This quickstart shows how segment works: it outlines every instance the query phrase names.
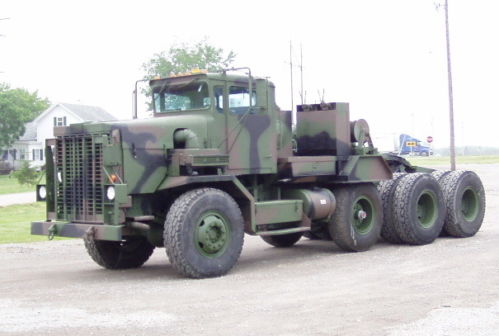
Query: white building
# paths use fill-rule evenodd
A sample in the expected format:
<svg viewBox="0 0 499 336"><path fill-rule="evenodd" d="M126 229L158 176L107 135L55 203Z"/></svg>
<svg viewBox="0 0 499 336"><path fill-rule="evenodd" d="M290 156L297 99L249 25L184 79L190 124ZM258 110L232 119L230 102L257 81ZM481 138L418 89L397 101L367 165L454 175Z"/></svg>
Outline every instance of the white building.
<svg viewBox="0 0 499 336"><path fill-rule="evenodd" d="M116 118L101 108L93 106L60 103L53 105L43 112L35 119L25 125L25 132L12 146L9 150L4 152L2 157L2 161L10 163L10 166L16 168L20 165L21 161L29 161L32 167L42 166L45 162L44 149L46 139L54 137L53 132L54 126L66 126L71 124L89 121L103 121L116 120Z"/></svg>

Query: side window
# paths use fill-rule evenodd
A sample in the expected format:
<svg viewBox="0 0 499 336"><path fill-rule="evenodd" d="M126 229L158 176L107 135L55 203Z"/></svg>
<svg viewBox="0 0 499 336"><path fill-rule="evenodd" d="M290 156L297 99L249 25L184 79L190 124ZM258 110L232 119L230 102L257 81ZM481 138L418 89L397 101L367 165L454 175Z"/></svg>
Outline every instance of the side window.
<svg viewBox="0 0 499 336"><path fill-rule="evenodd" d="M231 86L229 90L229 109L231 113L238 114L243 114L247 112L250 105L250 100L249 89L245 87ZM256 93L253 89L251 96L251 105L255 107L256 101Z"/></svg>
<svg viewBox="0 0 499 336"><path fill-rule="evenodd" d="M223 113L223 99L224 99L223 95L223 91L224 91L222 86L215 86L214 91L215 105L217 112Z"/></svg>

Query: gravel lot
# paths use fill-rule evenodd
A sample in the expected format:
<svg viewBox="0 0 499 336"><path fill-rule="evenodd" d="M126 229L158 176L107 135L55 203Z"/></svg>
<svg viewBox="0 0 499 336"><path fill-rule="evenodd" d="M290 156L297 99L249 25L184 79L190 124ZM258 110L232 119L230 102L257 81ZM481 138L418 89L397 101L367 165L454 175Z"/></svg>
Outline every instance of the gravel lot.
<svg viewBox="0 0 499 336"><path fill-rule="evenodd" d="M217 279L192 280L179 277L170 266L163 249L157 249L150 260L141 269L121 271L104 270L93 263L87 255L81 240L20 244L0 245L0 335L123 335L347 335L499 335L499 231L497 217L499 213L499 164L460 167L477 171L483 180L487 195L486 217L481 230L476 236L468 239L441 238L431 245L415 247L380 243L366 253L344 253L332 243L302 240L292 249L273 249L257 237L246 236L244 249L238 264L228 275Z"/></svg>

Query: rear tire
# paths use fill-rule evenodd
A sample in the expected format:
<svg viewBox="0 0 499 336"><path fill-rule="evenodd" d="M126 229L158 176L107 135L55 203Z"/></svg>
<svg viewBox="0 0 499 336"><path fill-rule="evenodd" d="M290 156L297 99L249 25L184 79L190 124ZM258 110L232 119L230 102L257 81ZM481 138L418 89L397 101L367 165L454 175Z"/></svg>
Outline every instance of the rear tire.
<svg viewBox="0 0 499 336"><path fill-rule="evenodd" d="M302 232L295 232L297 233L292 233L281 235L261 236L262 239L267 243L275 247L282 248L290 247L292 246L299 241L303 234Z"/></svg>
<svg viewBox="0 0 499 336"><path fill-rule="evenodd" d="M437 181L440 185L440 181L446 176L453 171L445 170L436 170L431 173L431 174Z"/></svg>
<svg viewBox="0 0 499 336"><path fill-rule="evenodd" d="M145 238L140 236L136 237L127 237L122 241L115 241L95 240L92 235L85 234L83 238L86 249L91 258L99 265L107 269L122 269L137 268L143 265L150 257L155 247Z"/></svg>
<svg viewBox="0 0 499 336"><path fill-rule="evenodd" d="M378 191L380 195L382 203L383 209L383 224L381 232L381 237L386 241L390 243L397 244L403 243L403 241L398 234L395 227L393 216L393 202L394 198L395 190L401 178L407 174L404 173L394 173L392 179L383 181L378 185Z"/></svg>
<svg viewBox="0 0 499 336"><path fill-rule="evenodd" d="M486 202L484 189L481 181L477 174L471 171L453 171L442 179L441 184L445 200L447 212L445 220L444 228L451 236L464 238L473 236L478 232L482 224L485 212L485 208Z"/></svg>
<svg viewBox="0 0 499 336"><path fill-rule="evenodd" d="M431 174L437 181L439 184L442 191L443 191L443 188L442 181L448 174L452 172L453 171L447 170L436 170L431 173ZM447 232L447 231L444 225L439 235L441 237L447 237L451 235Z"/></svg>
<svg viewBox="0 0 499 336"><path fill-rule="evenodd" d="M337 203L336 210L329 225L329 232L334 242L340 247L345 250L358 252L367 250L376 243L379 238L382 225L382 209L381 200L376 188L373 184L359 184L355 185L344 186L333 190Z"/></svg>
<svg viewBox="0 0 499 336"><path fill-rule="evenodd" d="M394 226L400 238L406 243L416 245L422 245L432 243L439 235L443 226L445 215L445 207L442 192L438 183L430 174L420 173L411 173L403 177L399 182L395 190L392 217L394 221Z"/></svg>

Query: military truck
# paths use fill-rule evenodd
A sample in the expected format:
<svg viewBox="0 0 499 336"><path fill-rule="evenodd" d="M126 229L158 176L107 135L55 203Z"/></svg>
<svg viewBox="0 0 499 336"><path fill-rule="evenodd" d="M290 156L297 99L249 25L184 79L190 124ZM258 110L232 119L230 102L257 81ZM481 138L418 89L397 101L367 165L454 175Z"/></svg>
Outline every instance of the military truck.
<svg viewBox="0 0 499 336"><path fill-rule="evenodd" d="M438 171L413 166L403 158L392 155L380 155L372 143L369 127L365 120L350 121L348 103L322 103L297 106L296 130L292 133L292 112L279 109L275 102L275 87L268 79L253 77L247 68L243 74L230 70L213 73L199 71L150 80L154 118L114 122L89 122L54 128L55 138L46 141L46 185L37 186L37 197L47 203L47 220L32 223L31 234L70 237L82 237L90 257L99 265L108 269L136 268L144 264L156 247L164 247L172 266L184 276L195 278L220 276L230 271L240 256L245 234L260 236L266 243L279 248L292 247L304 235L312 239L331 240L346 251L366 251L382 237L389 242L418 245L431 243L444 231L455 237L470 237L480 229L485 209L485 193L479 177L471 171Z"/></svg>

